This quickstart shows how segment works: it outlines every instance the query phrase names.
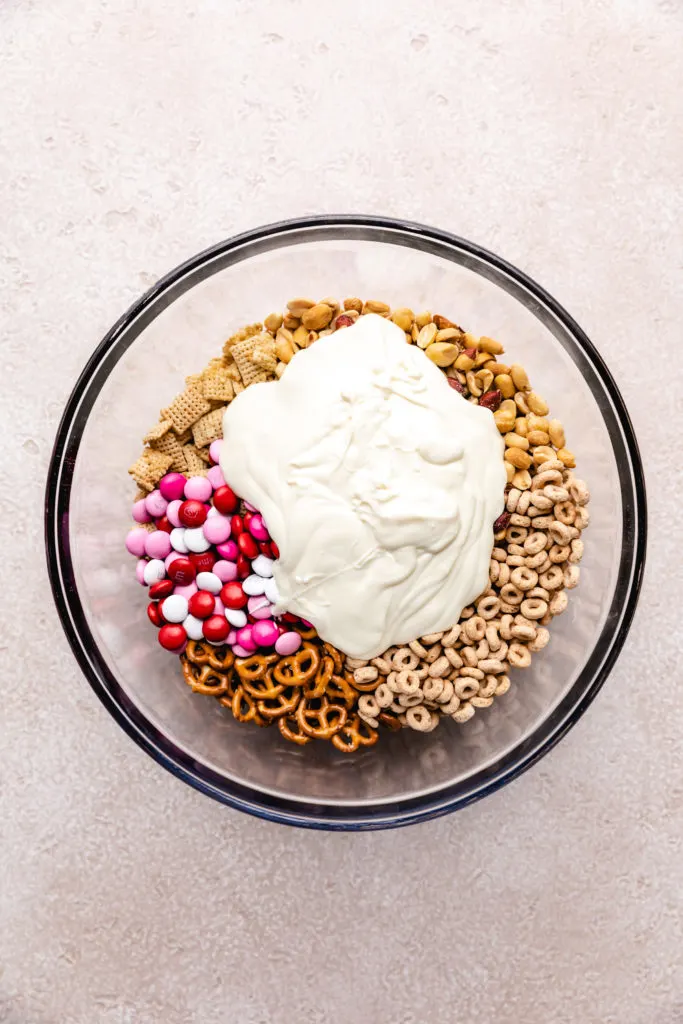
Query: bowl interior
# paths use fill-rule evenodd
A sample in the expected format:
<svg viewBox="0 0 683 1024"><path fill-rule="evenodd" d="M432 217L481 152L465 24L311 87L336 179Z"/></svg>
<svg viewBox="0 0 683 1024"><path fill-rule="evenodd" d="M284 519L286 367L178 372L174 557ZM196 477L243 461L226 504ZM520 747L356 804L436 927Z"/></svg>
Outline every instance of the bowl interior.
<svg viewBox="0 0 683 1024"><path fill-rule="evenodd" d="M188 766L253 791L311 805L389 807L455 788L472 795L503 764L525 756L551 720L556 730L580 701L608 653L607 633L612 634L622 612L624 459L618 416L591 359L551 310L517 280L476 254L427 239L420 242L399 232L326 232L313 230L283 235L212 256L190 267L160 291L127 325L91 377L94 401L84 420L69 499L68 538L76 587L92 639L90 654L116 680L116 702L157 747L174 751ZM507 360L524 364L535 388L565 425L568 445L577 455L577 474L588 482L592 495L580 587L571 593L568 610L551 624L551 642L526 671L513 671L511 691L462 727L448 721L427 737L405 730L350 758L321 743L298 748L283 741L277 730L239 726L215 701L190 693L174 658L161 650L145 615L146 593L134 580L134 563L123 547L135 487L126 469L139 455L142 437L181 387L185 376L203 367L235 328L263 317L300 293L311 297L355 295L442 313L474 333L491 335L505 343Z"/></svg>

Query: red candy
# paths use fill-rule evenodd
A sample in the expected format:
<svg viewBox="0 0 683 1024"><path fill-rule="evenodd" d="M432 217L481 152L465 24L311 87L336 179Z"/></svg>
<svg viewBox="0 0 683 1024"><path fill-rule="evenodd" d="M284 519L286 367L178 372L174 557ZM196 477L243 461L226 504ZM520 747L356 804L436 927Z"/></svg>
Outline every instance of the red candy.
<svg viewBox="0 0 683 1024"><path fill-rule="evenodd" d="M213 642L220 643L226 639L230 630L230 626L225 617L221 615L214 615L204 621L203 628L204 637Z"/></svg>
<svg viewBox="0 0 683 1024"><path fill-rule="evenodd" d="M259 549L257 544L253 537L248 532L242 532L237 537L237 543L239 551L245 556L245 558L253 559L257 557L259 553Z"/></svg>
<svg viewBox="0 0 683 1024"><path fill-rule="evenodd" d="M225 584L222 588L220 593L220 597L226 608L235 609L243 608L247 603L248 599L240 583L236 581L232 581Z"/></svg>
<svg viewBox="0 0 683 1024"><path fill-rule="evenodd" d="M272 555L273 559L278 559L280 556L279 548L273 539L270 543Z"/></svg>
<svg viewBox="0 0 683 1024"><path fill-rule="evenodd" d="M238 501L237 497L231 488L227 484L218 488L213 495L213 503L220 513L227 515L234 513L238 505Z"/></svg>
<svg viewBox="0 0 683 1024"><path fill-rule="evenodd" d="M203 525L207 518L208 512L208 508L202 501L192 500L183 501L178 510L178 517L182 525L189 528L197 528Z"/></svg>
<svg viewBox="0 0 683 1024"><path fill-rule="evenodd" d="M260 541L258 546L260 553L268 557L272 557L272 548L270 543L266 541Z"/></svg>
<svg viewBox="0 0 683 1024"><path fill-rule="evenodd" d="M187 639L187 635L185 630L181 624L166 624L160 628L158 636L159 643L167 650L174 651L181 647Z"/></svg>
<svg viewBox="0 0 683 1024"><path fill-rule="evenodd" d="M244 527L245 529L249 530L250 524L252 519L255 514L247 510L242 518Z"/></svg>
<svg viewBox="0 0 683 1024"><path fill-rule="evenodd" d="M214 614L215 608L215 599L213 595L207 591L199 591L190 597L188 604L189 613L199 619L207 619Z"/></svg>
<svg viewBox="0 0 683 1024"><path fill-rule="evenodd" d="M157 529L170 534L170 533L174 527L173 526L166 515L164 515L156 520L155 524Z"/></svg>
<svg viewBox="0 0 683 1024"><path fill-rule="evenodd" d="M147 611L149 620L158 628L162 626L164 620L163 619L157 602L153 601L148 604Z"/></svg>
<svg viewBox="0 0 683 1024"><path fill-rule="evenodd" d="M242 517L238 515L233 515L231 518L231 535L235 538L244 531L244 525Z"/></svg>
<svg viewBox="0 0 683 1024"><path fill-rule="evenodd" d="M181 556L171 562L167 570L168 577L179 586L186 586L194 581L196 574L196 570L192 561L188 557Z"/></svg>
<svg viewBox="0 0 683 1024"><path fill-rule="evenodd" d="M172 579L165 579L153 584L152 585L149 590L149 595L152 600L160 600L168 596L173 592L174 586Z"/></svg>
<svg viewBox="0 0 683 1024"><path fill-rule="evenodd" d="M194 566L196 573L211 571L216 561L216 555L210 550L200 553L190 552L188 557Z"/></svg>
<svg viewBox="0 0 683 1024"><path fill-rule="evenodd" d="M252 574L251 565L248 559L244 557L244 555L240 554L237 559L236 565L239 579L245 579Z"/></svg>

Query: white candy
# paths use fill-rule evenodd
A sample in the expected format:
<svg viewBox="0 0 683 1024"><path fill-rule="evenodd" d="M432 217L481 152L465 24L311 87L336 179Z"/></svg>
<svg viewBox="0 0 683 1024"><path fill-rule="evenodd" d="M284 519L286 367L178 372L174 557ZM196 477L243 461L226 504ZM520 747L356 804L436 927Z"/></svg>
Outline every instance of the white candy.
<svg viewBox="0 0 683 1024"><path fill-rule="evenodd" d="M225 611L225 616L228 622L235 628L241 628L247 624L247 615L242 610L226 608Z"/></svg>
<svg viewBox="0 0 683 1024"><path fill-rule="evenodd" d="M276 604L279 600L279 592L274 578L270 578L266 580L265 579L264 594L272 604Z"/></svg>
<svg viewBox="0 0 683 1024"><path fill-rule="evenodd" d="M185 535L186 531L185 528L177 527L172 530L169 535L171 544L174 550L181 554L186 554L188 550L185 540Z"/></svg>
<svg viewBox="0 0 683 1024"><path fill-rule="evenodd" d="M182 624L186 631L188 638L193 640L198 641L203 639L203 621L190 614L186 616Z"/></svg>
<svg viewBox="0 0 683 1024"><path fill-rule="evenodd" d="M260 553L252 562L252 570L260 576L266 578L272 577L274 561Z"/></svg>
<svg viewBox="0 0 683 1024"><path fill-rule="evenodd" d="M189 528L185 530L184 540L188 550L192 552L199 553L203 552L209 549L210 543L206 538L201 527L196 528Z"/></svg>
<svg viewBox="0 0 683 1024"><path fill-rule="evenodd" d="M164 619L168 622L173 623L182 623L188 615L188 604L187 599L174 593L162 601L160 609Z"/></svg>
<svg viewBox="0 0 683 1024"><path fill-rule="evenodd" d="M218 509L214 506L211 506L208 511L207 516L207 518L221 514Z"/></svg>
<svg viewBox="0 0 683 1024"><path fill-rule="evenodd" d="M203 591L207 591L213 594L218 594L223 585L219 577L209 570L198 574L196 578L196 583L199 590Z"/></svg>
<svg viewBox="0 0 683 1024"><path fill-rule="evenodd" d="M242 581L242 587L245 593L250 596L256 596L264 594L266 591L266 581L260 576L253 574Z"/></svg>
<svg viewBox="0 0 683 1024"><path fill-rule="evenodd" d="M151 559L145 566L143 576L145 584L149 586L159 581L163 580L166 576L166 569L164 561L157 559Z"/></svg>

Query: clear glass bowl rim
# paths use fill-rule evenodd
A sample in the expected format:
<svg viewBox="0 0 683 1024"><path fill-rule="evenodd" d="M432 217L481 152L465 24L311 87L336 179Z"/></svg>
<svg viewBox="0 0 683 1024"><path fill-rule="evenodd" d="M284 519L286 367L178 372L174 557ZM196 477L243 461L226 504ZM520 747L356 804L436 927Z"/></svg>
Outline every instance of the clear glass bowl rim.
<svg viewBox="0 0 683 1024"><path fill-rule="evenodd" d="M163 767L197 789L226 804L268 820L305 827L335 830L366 830L401 826L443 815L477 800L517 777L550 750L580 718L606 680L628 634L638 600L645 563L647 535L647 501L642 462L630 418L612 376L592 343L566 310L531 278L497 255L463 238L422 224L390 218L359 215L328 215L292 219L254 228L200 252L164 276L119 319L96 348L76 382L59 425L49 467L45 501L45 542L50 583L61 623L79 666L99 698L121 727ZM198 763L152 725L122 689L100 654L88 626L75 581L69 541L69 504L76 458L88 416L109 373L146 324L183 292L187 275L220 257L227 266L269 249L305 241L341 238L407 245L448 258L448 251L456 251L466 266L468 256L487 267L495 281L503 277L548 310L569 333L609 396L614 415L604 419L616 452L623 508L623 541L612 612L583 670L567 695L523 742L486 770L428 796L391 804L391 808L346 805L337 807L284 799L230 781ZM129 336L129 327L137 320L139 330Z"/></svg>

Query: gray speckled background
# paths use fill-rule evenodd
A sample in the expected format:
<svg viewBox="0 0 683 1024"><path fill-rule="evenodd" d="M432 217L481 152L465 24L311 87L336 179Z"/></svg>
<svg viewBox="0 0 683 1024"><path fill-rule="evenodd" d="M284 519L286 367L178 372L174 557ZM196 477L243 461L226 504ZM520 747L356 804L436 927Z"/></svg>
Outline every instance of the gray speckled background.
<svg viewBox="0 0 683 1024"><path fill-rule="evenodd" d="M210 0L6 0L0 7L0 338L3 377L0 509L3 533L1 620L0 1019L4 1024L256 1024L346 1021L399 1024L672 1024L683 1021L683 784L681 675L679 644L681 474L673 459L681 424L681 9L676 0L385 2ZM139 293L186 256L227 235L286 215L345 210L392 214L436 224L481 242L531 273L572 311L600 348L621 387L640 439L650 485L651 537L648 571L634 628L611 678L585 718L541 764L503 791L453 817L399 832L356 836L306 833L264 824L215 804L165 774L116 727L77 671L52 607L42 556L43 479L62 405L96 340Z"/></svg>

